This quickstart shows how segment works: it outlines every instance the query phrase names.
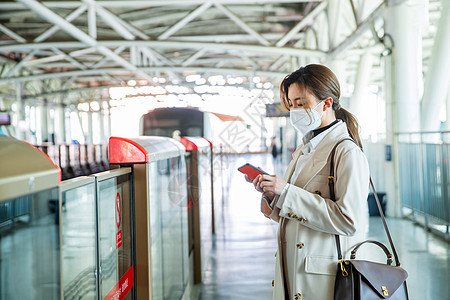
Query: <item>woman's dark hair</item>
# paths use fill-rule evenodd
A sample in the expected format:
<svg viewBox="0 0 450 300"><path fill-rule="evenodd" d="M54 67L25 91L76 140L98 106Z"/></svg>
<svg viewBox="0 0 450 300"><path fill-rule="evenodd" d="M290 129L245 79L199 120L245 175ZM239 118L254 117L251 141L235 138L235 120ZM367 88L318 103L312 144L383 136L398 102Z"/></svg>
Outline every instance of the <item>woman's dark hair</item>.
<svg viewBox="0 0 450 300"><path fill-rule="evenodd" d="M292 84L296 84L300 89L310 93L315 96L318 100L322 101L329 97L333 100L332 108L335 112L336 118L343 120L346 124L350 137L362 148L362 144L359 135L359 126L355 116L348 111L341 107L339 102L340 96L340 86L337 78L333 72L328 68L322 65L314 64L310 64L299 69L286 76L283 80L280 86L280 92L281 104L286 110L290 110L290 106L288 96L288 89Z"/></svg>

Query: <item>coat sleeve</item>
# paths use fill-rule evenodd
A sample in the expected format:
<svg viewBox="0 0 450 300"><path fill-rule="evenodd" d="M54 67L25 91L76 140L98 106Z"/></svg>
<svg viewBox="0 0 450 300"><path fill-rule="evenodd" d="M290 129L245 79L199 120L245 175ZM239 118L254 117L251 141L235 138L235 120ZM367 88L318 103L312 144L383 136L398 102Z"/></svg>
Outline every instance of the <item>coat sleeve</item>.
<svg viewBox="0 0 450 300"><path fill-rule="evenodd" d="M300 154L301 148L304 145L299 145L292 155L292 159L284 175L284 180L289 183L292 168L295 168L295 166L297 159ZM279 199L279 195L276 195L273 200L271 204L270 204L272 211L270 214L265 214L265 216L271 219L276 222L279 222L280 218L280 210L276 205ZM264 199L261 199L261 207L263 204Z"/></svg>
<svg viewBox="0 0 450 300"><path fill-rule="evenodd" d="M361 149L354 147L347 151L341 151L335 158L336 164L335 179L336 177L335 188L336 202L333 201L294 185L290 185L287 191L285 201L280 212L280 217L284 217L295 220L312 229L326 233L342 235L354 235L357 230L361 227L362 220L366 219L367 209L367 198L369 187L369 169L367 160Z"/></svg>

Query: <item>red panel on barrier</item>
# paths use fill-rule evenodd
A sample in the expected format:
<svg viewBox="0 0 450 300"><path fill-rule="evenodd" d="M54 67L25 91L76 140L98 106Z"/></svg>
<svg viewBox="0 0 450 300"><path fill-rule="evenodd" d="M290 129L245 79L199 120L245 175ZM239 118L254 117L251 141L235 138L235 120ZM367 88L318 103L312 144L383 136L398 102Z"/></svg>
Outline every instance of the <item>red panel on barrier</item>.
<svg viewBox="0 0 450 300"><path fill-rule="evenodd" d="M142 163L149 162L149 155L147 151L141 146L132 140L120 137L110 137L109 142L109 158L111 164L120 163Z"/></svg>
<svg viewBox="0 0 450 300"><path fill-rule="evenodd" d="M103 300L120 300L124 299L128 292L130 291L134 284L134 277L133 266L131 266L128 270L122 277L119 281L111 290L108 294Z"/></svg>
<svg viewBox="0 0 450 300"><path fill-rule="evenodd" d="M198 150L198 149L197 145L188 139L184 137L182 137L181 136L180 141L185 147L187 151L194 151Z"/></svg>
<svg viewBox="0 0 450 300"><path fill-rule="evenodd" d="M212 142L207 139L208 138L203 137L203 139L205 139L210 145L211 148L213 146Z"/></svg>

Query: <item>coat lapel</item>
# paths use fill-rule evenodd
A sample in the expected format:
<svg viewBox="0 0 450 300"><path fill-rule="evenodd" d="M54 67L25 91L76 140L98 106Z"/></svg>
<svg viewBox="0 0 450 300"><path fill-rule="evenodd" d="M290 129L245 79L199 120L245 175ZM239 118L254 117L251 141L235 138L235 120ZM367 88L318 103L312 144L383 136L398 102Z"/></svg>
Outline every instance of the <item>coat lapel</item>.
<svg viewBox="0 0 450 300"><path fill-rule="evenodd" d="M326 166L329 155L335 143L344 138L349 136L346 126L344 122L340 121L337 125L331 128L331 130L317 146L311 158L307 162L296 179L294 185L305 188L313 178Z"/></svg>
<svg viewBox="0 0 450 300"><path fill-rule="evenodd" d="M301 154L302 154L301 150L300 150L303 145L300 145L293 154L293 157L285 173L284 180L289 183L289 182L294 171L298 160Z"/></svg>

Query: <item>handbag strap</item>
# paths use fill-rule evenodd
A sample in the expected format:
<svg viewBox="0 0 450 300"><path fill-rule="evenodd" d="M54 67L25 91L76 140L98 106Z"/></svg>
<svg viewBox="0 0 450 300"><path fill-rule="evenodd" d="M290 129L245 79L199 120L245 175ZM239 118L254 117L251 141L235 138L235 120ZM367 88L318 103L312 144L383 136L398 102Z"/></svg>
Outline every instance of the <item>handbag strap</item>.
<svg viewBox="0 0 450 300"><path fill-rule="evenodd" d="M401 266L401 264L391 236L382 210L380 202L378 197L371 177L370 178L370 187L372 188L376 202L388 239L396 261L396 266ZM336 202L334 186L335 179L334 174L334 158L337 146L346 140L352 141L356 144L354 140L350 138L344 138L336 143L332 150L330 154L331 159L330 164L330 175L328 178L328 182L330 193L330 197L333 202ZM338 258L340 262L343 258L341 250L340 239L339 235L335 235L337 250Z"/></svg>

